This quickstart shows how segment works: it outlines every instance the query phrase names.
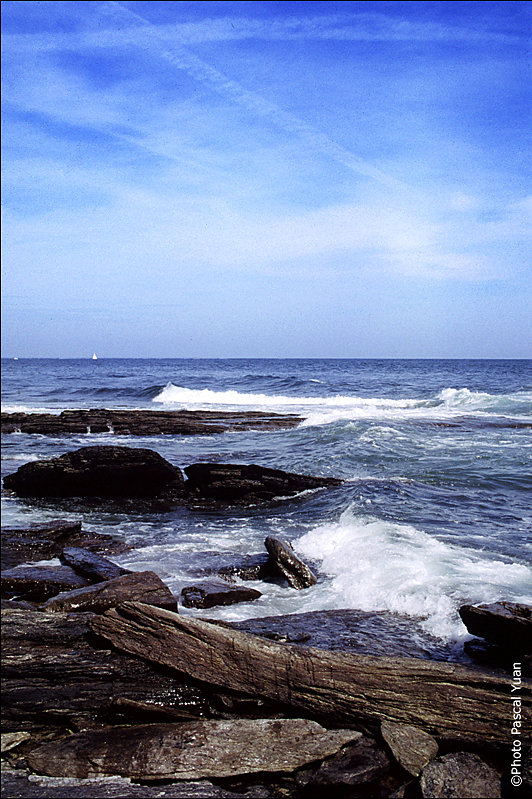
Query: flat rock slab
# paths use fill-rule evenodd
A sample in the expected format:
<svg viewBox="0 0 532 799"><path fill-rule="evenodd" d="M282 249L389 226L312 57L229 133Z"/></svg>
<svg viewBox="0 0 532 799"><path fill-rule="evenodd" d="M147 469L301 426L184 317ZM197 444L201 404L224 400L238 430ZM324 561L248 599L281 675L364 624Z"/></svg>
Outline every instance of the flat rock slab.
<svg viewBox="0 0 532 799"><path fill-rule="evenodd" d="M127 573L113 579L73 591L62 593L50 599L42 606L42 610L49 612L84 612L101 613L126 601L137 601L171 610L177 610L177 601L170 590L154 572L146 571L142 572Z"/></svg>
<svg viewBox="0 0 532 799"><path fill-rule="evenodd" d="M22 496L61 497L152 497L168 491L182 494L184 481L180 468L172 465L156 452L148 449L108 446L83 447L53 459L26 463L14 473L4 478L4 486Z"/></svg>
<svg viewBox="0 0 532 799"><path fill-rule="evenodd" d="M298 425L304 418L294 415L257 412L179 411L126 410L92 409L86 410L77 409L64 411L58 415L46 414L2 413L1 417L2 433L14 432L37 433L53 436L68 434L91 433L108 433L120 435L150 436L162 434L173 435L210 435L230 431L256 429L265 430L289 429Z"/></svg>
<svg viewBox="0 0 532 799"><path fill-rule="evenodd" d="M501 795L501 779L499 774L476 755L469 752L456 752L434 760L424 768L420 780L423 799L439 799L443 797L447 799L498 799Z"/></svg>
<svg viewBox="0 0 532 799"><path fill-rule="evenodd" d="M184 587L181 592L182 602L185 607L192 608L202 608L206 609L216 606L221 606L230 605L243 602L249 602L257 599L261 597L262 593L257 590L245 587L234 587L221 583L209 582L205 582L189 586Z"/></svg>
<svg viewBox="0 0 532 799"><path fill-rule="evenodd" d="M167 779L195 779L232 776L260 772L290 772L308 763L334 754L345 744L359 737L359 733L349 730L327 730L315 722L301 719L267 719L245 720L236 719L231 721L205 721L109 728L101 731L76 734L33 750L28 757L29 766L38 773L54 776L88 777L92 776L119 775L142 780Z"/></svg>
<svg viewBox="0 0 532 799"><path fill-rule="evenodd" d="M238 622L231 622L231 627L276 641L299 644L327 650L346 650L365 655L396 656L450 660L451 649L420 629L414 638L412 631L413 622L411 617L403 617L383 611L368 612L351 609L339 609L248 619Z"/></svg>
<svg viewBox="0 0 532 799"><path fill-rule="evenodd" d="M468 631L472 634L496 644L512 647L514 652L532 651L532 608L523 604L500 601L496 603L480 605L464 605L459 610L460 615Z"/></svg>
<svg viewBox="0 0 532 799"><path fill-rule="evenodd" d="M2 768L2 796L11 799L119 799L127 797L138 799L269 799L278 795L264 786L255 786L249 789L234 791L221 787L209 781L181 781L173 784L143 785L133 784L130 779L121 777L93 778L81 780L70 778L52 778L36 775L19 769L13 770Z"/></svg>
<svg viewBox="0 0 532 799"><path fill-rule="evenodd" d="M316 575L311 570L295 553L291 545L279 539L268 536L265 540L265 545L269 555L270 566L281 576L286 579L290 586L298 590L304 589L316 584L317 580Z"/></svg>
<svg viewBox="0 0 532 799"><path fill-rule="evenodd" d="M121 539L115 536L106 535L82 530L81 522L65 522L61 520L57 520L46 523L34 525L27 528L11 528L3 527L1 531L1 563L2 569L9 569L17 565L34 561L48 560L59 555L65 546L79 546L93 552L97 551L109 554L118 554L131 548Z"/></svg>
<svg viewBox="0 0 532 799"><path fill-rule="evenodd" d="M1 573L1 589L4 596L39 602L44 601L60 592L69 591L88 586L91 582L75 573L69 566L19 566Z"/></svg>
<svg viewBox="0 0 532 799"><path fill-rule="evenodd" d="M438 744L433 737L418 728L412 726L383 721L381 725L381 733L383 738L388 745L397 762L413 776L418 776L429 761L436 757L438 750Z"/></svg>
<svg viewBox="0 0 532 799"><path fill-rule="evenodd" d="M92 582L100 582L114 579L130 572L102 556L80 547L65 547L60 554L59 558L63 564L70 566L74 571Z"/></svg>
<svg viewBox="0 0 532 799"><path fill-rule="evenodd" d="M275 498L292 496L306 490L342 485L342 481L335 478L319 477L297 474L255 465L208 463L196 463L184 468L187 477L186 488L188 494L192 499L212 501L230 504L252 504L271 500Z"/></svg>

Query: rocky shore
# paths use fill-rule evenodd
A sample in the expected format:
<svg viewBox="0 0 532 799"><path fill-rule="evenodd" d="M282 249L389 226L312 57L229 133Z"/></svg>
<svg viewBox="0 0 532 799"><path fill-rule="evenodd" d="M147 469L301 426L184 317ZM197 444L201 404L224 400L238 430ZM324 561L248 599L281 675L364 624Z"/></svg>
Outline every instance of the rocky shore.
<svg viewBox="0 0 532 799"><path fill-rule="evenodd" d="M154 572L129 572L112 559L128 546L117 537L94 535L79 523L57 521L28 528L2 529L2 638L3 642L2 795L6 797L294 797L520 797L532 789L526 728L532 705L530 688L531 608L513 603L461 607L460 615L474 638L469 642L472 664L430 659L422 645L413 641L406 617L352 610L322 611L230 623L189 616L181 608L207 608L234 602L252 602L260 592L245 585L246 579L282 582L297 592L320 579L283 539L267 537L263 553L252 553L231 564L214 563L176 597ZM341 482L241 464L195 464L182 472L161 458L118 447L91 447L48 461L25 464L4 485L26 496L83 496L96 499L104 484L107 497L131 496L145 477L149 497L172 493L176 501L243 504L266 503L311 489L331 490ZM510 785L512 728L522 741L521 788ZM32 565L56 557L62 565Z"/></svg>
<svg viewBox="0 0 532 799"><path fill-rule="evenodd" d="M297 415L256 412L190 411L184 410L174 411L90 409L63 410L60 414L40 413L1 413L1 432L6 433L20 432L45 434L50 436L91 433L109 433L119 435L130 435L147 436L164 434L175 435L209 435L238 430L264 430L287 429L297 426L303 419Z"/></svg>

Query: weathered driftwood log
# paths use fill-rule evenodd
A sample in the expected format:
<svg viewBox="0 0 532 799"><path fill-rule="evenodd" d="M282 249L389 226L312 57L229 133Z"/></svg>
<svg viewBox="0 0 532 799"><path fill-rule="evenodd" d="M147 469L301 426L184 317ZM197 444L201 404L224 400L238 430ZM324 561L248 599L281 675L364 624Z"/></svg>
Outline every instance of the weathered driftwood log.
<svg viewBox="0 0 532 799"><path fill-rule="evenodd" d="M327 730L314 721L299 719L262 719L250 720L236 719L229 721L206 720L171 724L153 724L114 728L77 734L42 746L32 751L28 758L30 767L41 774L82 778L117 774L143 780L166 779L200 779L206 777L223 777L260 772L290 772L306 764L336 753L345 744L362 736L354 730Z"/></svg>
<svg viewBox="0 0 532 799"><path fill-rule="evenodd" d="M339 722L389 721L413 725L439 737L469 740L507 741L510 698L508 679L458 664L403 658L384 658L325 651L280 644L203 621L182 616L137 603L126 603L89 623L91 628L120 649L181 671L199 680L262 696L296 706ZM523 683L521 694L523 706L531 707L529 684Z"/></svg>

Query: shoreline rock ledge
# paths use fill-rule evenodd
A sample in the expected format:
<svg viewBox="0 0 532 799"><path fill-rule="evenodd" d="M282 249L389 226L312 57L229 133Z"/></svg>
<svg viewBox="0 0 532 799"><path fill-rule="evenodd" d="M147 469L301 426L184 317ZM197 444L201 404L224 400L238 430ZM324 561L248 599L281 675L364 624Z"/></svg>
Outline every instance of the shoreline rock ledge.
<svg viewBox="0 0 532 799"><path fill-rule="evenodd" d="M137 498L141 499L157 497L185 503L247 505L295 495L307 490L341 485L343 481L335 478L303 475L255 465L208 463L196 463L185 468L186 481L180 468L172 464L152 449L117 446L89 446L72 451L55 458L27 463L19 467L17 471L4 477L4 487L24 497L36 496L55 498L77 497L112 498Z"/></svg>
<svg viewBox="0 0 532 799"><path fill-rule="evenodd" d="M63 410L60 414L18 412L1 414L1 428L3 433L21 432L28 434L35 433L53 436L107 433L117 435L149 436L158 435L209 435L231 431L246 430L276 430L293 428L302 422L304 418L291 414L281 414L253 411L236 412L232 411L197 411L181 410L177 411L90 409Z"/></svg>

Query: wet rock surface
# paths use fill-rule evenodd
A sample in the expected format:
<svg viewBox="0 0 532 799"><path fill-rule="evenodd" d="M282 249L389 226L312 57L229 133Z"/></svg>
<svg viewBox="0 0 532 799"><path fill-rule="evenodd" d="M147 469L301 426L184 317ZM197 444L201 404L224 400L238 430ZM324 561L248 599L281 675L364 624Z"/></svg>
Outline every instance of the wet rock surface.
<svg viewBox="0 0 532 799"><path fill-rule="evenodd" d="M102 446L93 446L78 449L53 459L26 463L14 473L4 478L4 486L22 496L65 497L85 496L104 497L152 497L168 491L178 494L182 493L184 481L181 471L152 450L126 447Z"/></svg>
<svg viewBox="0 0 532 799"><path fill-rule="evenodd" d="M42 606L42 610L49 612L86 612L101 613L126 601L137 601L171 610L177 610L177 601L169 589L155 573L150 571L127 573L113 579L101 582L94 585L63 593L51 598Z"/></svg>
<svg viewBox="0 0 532 799"><path fill-rule="evenodd" d="M33 525L27 528L16 528L2 527L1 533L2 547L2 569L8 569L20 564L35 561L48 560L58 556L66 546L81 547L89 551L110 554L118 554L131 548L123 540L115 536L106 535L82 530L81 522L68 522L57 520L42 524Z"/></svg>
<svg viewBox="0 0 532 799"><path fill-rule="evenodd" d="M441 659L448 659L451 653L449 649L426 633L426 649L421 638L415 641L412 637L412 620L408 617L402 617L379 611L371 612L349 609L341 610L326 610L303 613L249 619L238 622L230 622L233 628L282 642L302 644L326 650L349 650L360 654L425 658L433 658L439 647Z"/></svg>
<svg viewBox="0 0 532 799"><path fill-rule="evenodd" d="M123 410L97 409L83 410L64 410L60 415L48 414L2 413L1 417L2 433L15 432L36 433L54 436L67 434L106 433L121 435L209 435L236 430L263 429L267 430L288 429L297 426L303 419L297 415L256 412L177 411Z"/></svg>
<svg viewBox="0 0 532 799"><path fill-rule="evenodd" d="M258 599L262 595L260 591L245 587L235 587L219 582L209 582L197 583L193 585L184 587L181 592L182 603L185 607L192 608L209 608L222 605L230 605L243 602L249 602Z"/></svg>
<svg viewBox="0 0 532 799"><path fill-rule="evenodd" d="M317 577L311 570L296 554L290 544L270 536L265 539L265 545L269 555L270 564L274 572L286 579L290 586L298 590L310 587L317 582Z"/></svg>
<svg viewBox="0 0 532 799"><path fill-rule="evenodd" d="M9 570L2 571L1 578L1 584L2 596L6 598L22 599L27 601L42 602L59 593L89 586L89 581L77 574L69 566L20 566Z"/></svg>
<svg viewBox="0 0 532 799"><path fill-rule="evenodd" d="M473 605L464 605L459 610L460 615L469 633L501 646L512 648L513 652L532 652L532 608L523 604L506 602L498 602L493 604Z"/></svg>
<svg viewBox="0 0 532 799"><path fill-rule="evenodd" d="M275 498L292 496L305 490L342 485L342 481L334 478L318 477L297 474L255 465L226 464L216 463L195 463L185 468L187 493L192 499L234 504L252 504L271 500Z"/></svg>
<svg viewBox="0 0 532 799"><path fill-rule="evenodd" d="M107 581L121 576L130 573L129 570L123 568L102 556L79 547L65 547L59 555L60 561L71 568L78 574L93 582Z"/></svg>

